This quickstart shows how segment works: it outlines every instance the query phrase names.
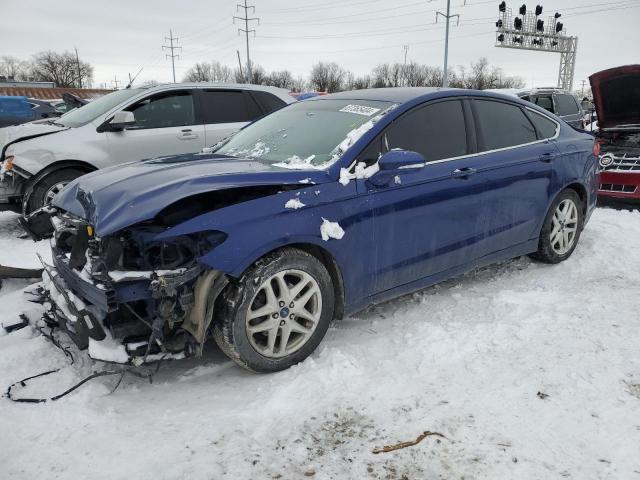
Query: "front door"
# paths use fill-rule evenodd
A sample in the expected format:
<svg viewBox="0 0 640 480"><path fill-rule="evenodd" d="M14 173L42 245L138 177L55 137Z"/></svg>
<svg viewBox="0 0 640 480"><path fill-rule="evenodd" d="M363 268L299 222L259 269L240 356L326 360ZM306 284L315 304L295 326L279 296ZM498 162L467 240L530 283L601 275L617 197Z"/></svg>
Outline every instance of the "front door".
<svg viewBox="0 0 640 480"><path fill-rule="evenodd" d="M370 196L372 210L375 266L373 270L376 294L392 289L472 261L482 247L485 220L481 215L485 209L483 192L485 187L483 178L477 173L480 168L479 159L473 153L475 140L467 134L465 119L471 113L458 99L437 102L416 108L400 117L384 132L381 142L383 151L398 148L420 152L427 161L423 168L400 170L395 178L385 186L375 186L368 180L359 180L358 188Z"/></svg>
<svg viewBox="0 0 640 480"><path fill-rule="evenodd" d="M196 125L196 120L193 93L189 90L171 91L154 94L124 109L135 114L135 125L119 132L107 132L109 152L114 164L154 157L200 152L205 146L204 125Z"/></svg>

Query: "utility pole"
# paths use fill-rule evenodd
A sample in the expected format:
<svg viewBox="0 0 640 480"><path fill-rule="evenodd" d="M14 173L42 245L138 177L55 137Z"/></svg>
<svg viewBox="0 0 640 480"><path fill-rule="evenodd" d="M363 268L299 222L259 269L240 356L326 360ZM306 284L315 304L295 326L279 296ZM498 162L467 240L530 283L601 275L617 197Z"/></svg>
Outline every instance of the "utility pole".
<svg viewBox="0 0 640 480"><path fill-rule="evenodd" d="M247 0L244 0L244 5L240 4L237 4L237 10L241 8L244 9L244 17L234 16L233 19L234 25L236 20L244 21L245 27L244 29L240 28L238 30L238 34L245 33L246 46L247 62L247 83L251 83L252 71L250 59L249 40L249 33L256 33L255 29L249 29L249 22L253 21L257 21L259 25L259 18L256 17L252 18L248 18L248 12L250 8L255 15L255 6L247 5Z"/></svg>
<svg viewBox="0 0 640 480"><path fill-rule="evenodd" d="M175 58L179 58L180 55L174 54L174 50L182 50L182 47L174 46L174 41L178 42L178 37L173 37L171 28L169 37L165 37L165 41L170 41L170 46L164 45L162 47L163 49L167 49L172 52L169 54L165 54L166 58L171 58L172 65L173 79L173 83L176 83L175 68Z"/></svg>
<svg viewBox="0 0 640 480"><path fill-rule="evenodd" d="M80 65L79 59L78 52L76 47L74 47L76 56L77 68L77 74L79 86L79 88L82 88L82 81Z"/></svg>
<svg viewBox="0 0 640 480"><path fill-rule="evenodd" d="M410 45L406 44L401 46L404 52L404 64L406 67L407 59L407 53Z"/></svg>
<svg viewBox="0 0 640 480"><path fill-rule="evenodd" d="M243 72L242 71L242 67L239 50L236 50L237 54L239 69L241 79L242 78L244 78Z"/></svg>
<svg viewBox="0 0 640 480"><path fill-rule="evenodd" d="M449 33L450 19L456 16L458 25L460 16L457 14L451 15L450 10L450 0L447 0L447 4L446 15L437 10L436 15L436 24L438 21L438 16L444 17L446 21L445 46L444 60L443 79L443 86L444 88L448 87L448 49Z"/></svg>
<svg viewBox="0 0 640 480"><path fill-rule="evenodd" d="M112 84L115 84L115 89L118 90L118 85L120 82L114 74L114 80L112 80Z"/></svg>

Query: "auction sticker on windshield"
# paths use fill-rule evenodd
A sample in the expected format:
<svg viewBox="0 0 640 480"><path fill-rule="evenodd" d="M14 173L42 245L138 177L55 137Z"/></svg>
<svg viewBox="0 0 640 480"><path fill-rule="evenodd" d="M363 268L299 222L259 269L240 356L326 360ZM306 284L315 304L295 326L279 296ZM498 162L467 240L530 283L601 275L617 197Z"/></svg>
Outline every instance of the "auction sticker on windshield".
<svg viewBox="0 0 640 480"><path fill-rule="evenodd" d="M366 116L370 116L380 111L380 109L367 106L349 104L339 110L341 112L351 113Z"/></svg>

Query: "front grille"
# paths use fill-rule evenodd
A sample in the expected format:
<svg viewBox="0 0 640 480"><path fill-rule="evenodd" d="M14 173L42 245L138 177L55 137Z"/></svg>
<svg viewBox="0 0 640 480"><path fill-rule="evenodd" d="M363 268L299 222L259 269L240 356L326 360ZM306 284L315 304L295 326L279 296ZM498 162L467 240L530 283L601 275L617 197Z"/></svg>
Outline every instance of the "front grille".
<svg viewBox="0 0 640 480"><path fill-rule="evenodd" d="M624 156L620 157L609 154L607 156L613 159L612 164L601 168L602 171L616 171L620 172L629 171L640 171L640 157L626 157Z"/></svg>
<svg viewBox="0 0 640 480"><path fill-rule="evenodd" d="M629 193L631 194L636 192L637 186L632 185L610 184L600 184L600 190L603 191L622 193Z"/></svg>

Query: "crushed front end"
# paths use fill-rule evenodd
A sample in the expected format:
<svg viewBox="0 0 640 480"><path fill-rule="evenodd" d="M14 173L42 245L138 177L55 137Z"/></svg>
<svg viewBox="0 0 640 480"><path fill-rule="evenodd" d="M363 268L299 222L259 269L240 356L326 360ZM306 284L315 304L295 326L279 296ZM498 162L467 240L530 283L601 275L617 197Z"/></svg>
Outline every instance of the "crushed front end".
<svg viewBox="0 0 640 480"><path fill-rule="evenodd" d="M598 195L602 197L639 200L640 196L640 132L625 130L608 131L604 130L598 133L598 141L600 145L600 182Z"/></svg>
<svg viewBox="0 0 640 480"><path fill-rule="evenodd" d="M167 228L151 225L139 225L102 238L96 236L92 226L84 220L63 212L58 212L51 216L54 232L51 242L53 265L45 264L43 273L44 295L49 304L48 320L55 323L68 333L80 349L87 349L92 359L136 365L164 359L177 359L200 354L212 319L215 300L228 281L223 273L205 267L197 262L197 258L226 239L224 233L212 231L158 241L153 238Z"/></svg>

